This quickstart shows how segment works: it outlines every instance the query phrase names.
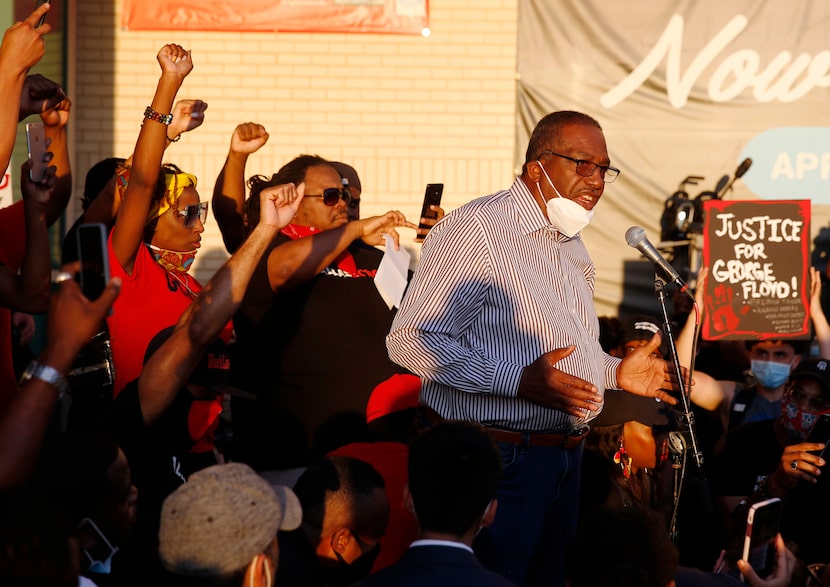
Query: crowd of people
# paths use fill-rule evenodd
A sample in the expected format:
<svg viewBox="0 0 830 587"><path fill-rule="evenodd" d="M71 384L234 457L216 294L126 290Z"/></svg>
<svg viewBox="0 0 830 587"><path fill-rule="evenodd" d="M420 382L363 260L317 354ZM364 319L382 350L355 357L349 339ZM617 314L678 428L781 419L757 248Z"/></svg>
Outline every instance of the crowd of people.
<svg viewBox="0 0 830 587"><path fill-rule="evenodd" d="M161 71L131 155L105 159L87 171L82 214L64 238L61 270L53 270L47 228L62 215L71 197L72 179L66 136L72 107L60 85L28 71L43 56L47 2L5 32L0 48L0 164L8 166L19 121L39 115L49 140L44 179L32 181L27 160L20 171L20 201L0 211L0 478L0 583L12 585L389 586L401 585L588 586L830 585L830 523L823 443L807 437L818 420L830 417L830 328L820 303L822 276L812 270L811 312L818 352L810 357L805 341L749 340L740 350L747 376L724 380L703 360L693 369L699 318L693 311L678 329L676 370L661 320L652 316L598 317L593 304L595 270L580 235L618 169L612 166L601 125L583 112L556 111L540 120L530 138L522 171L510 187L415 224L395 210L369 218L360 217L361 181L353 166L302 153L271 175L246 176L247 159L269 142L265 125L247 121L236 126L210 201L202 201L195 176L166 161L168 147L205 123L207 102L176 99L194 65L188 49L167 43L155 55ZM403 230L412 230L423 251L397 312L385 303L374 281L386 246L399 247ZM751 567L742 551L748 508L773 497L783 502L779 532L771 546L772 570ZM105 227L109 282L96 300L85 297L76 278L85 268L77 258L78 227L93 222ZM13 364L13 312L47 316L46 347L19 373ZM190 273L211 208L230 258L203 286ZM697 306L702 307L706 269L698 275Z"/></svg>

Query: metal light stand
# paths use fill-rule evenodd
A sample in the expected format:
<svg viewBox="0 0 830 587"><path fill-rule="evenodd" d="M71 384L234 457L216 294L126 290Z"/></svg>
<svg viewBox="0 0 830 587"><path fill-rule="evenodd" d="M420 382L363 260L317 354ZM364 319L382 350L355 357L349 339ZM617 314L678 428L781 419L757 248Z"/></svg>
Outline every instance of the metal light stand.
<svg viewBox="0 0 830 587"><path fill-rule="evenodd" d="M673 540L677 543L677 515L682 486L685 476L689 453L691 453L701 480L704 476L703 469L703 456L697 442L694 414L691 410L689 396L686 390L686 381L683 376L667 310L665 287L667 283L659 274L655 274L655 289L661 308L663 320L663 332L669 344L669 350L676 380L677 380L682 410L681 416L682 423L677 432L670 433L669 440L672 457L672 468L674 472L673 505L670 526L670 532Z"/></svg>

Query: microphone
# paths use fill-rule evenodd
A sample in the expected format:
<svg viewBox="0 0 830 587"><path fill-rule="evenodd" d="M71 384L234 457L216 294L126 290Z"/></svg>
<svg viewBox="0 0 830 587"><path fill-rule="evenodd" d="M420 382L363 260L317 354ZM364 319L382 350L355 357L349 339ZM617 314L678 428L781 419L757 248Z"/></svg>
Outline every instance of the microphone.
<svg viewBox="0 0 830 587"><path fill-rule="evenodd" d="M735 179L741 178L749 169L753 162L751 158L746 158L738 167L735 173Z"/></svg>
<svg viewBox="0 0 830 587"><path fill-rule="evenodd" d="M683 280L675 268L659 253L648 239L644 229L638 226L632 226L626 232L625 238L628 245L636 249L647 259L660 269L663 274L672 282L678 286L681 292L687 292L688 286Z"/></svg>
<svg viewBox="0 0 830 587"><path fill-rule="evenodd" d="M722 192L729 183L730 179L729 175L725 173L719 180L714 189L714 192L716 195Z"/></svg>
<svg viewBox="0 0 830 587"><path fill-rule="evenodd" d="M716 197L719 198L727 192L731 187L735 180L740 178L748 171L751 166L753 162L751 158L745 158L740 164L736 170L734 177L720 190L716 189Z"/></svg>

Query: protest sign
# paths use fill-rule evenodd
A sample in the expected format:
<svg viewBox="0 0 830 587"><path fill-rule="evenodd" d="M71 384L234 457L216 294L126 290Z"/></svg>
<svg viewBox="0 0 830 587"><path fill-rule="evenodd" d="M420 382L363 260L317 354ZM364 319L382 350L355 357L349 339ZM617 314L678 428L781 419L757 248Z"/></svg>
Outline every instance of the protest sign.
<svg viewBox="0 0 830 587"><path fill-rule="evenodd" d="M809 291L810 201L733 201L711 200L704 203L705 216L703 262L710 270L705 293L705 316L702 335L708 340L809 338Z"/></svg>

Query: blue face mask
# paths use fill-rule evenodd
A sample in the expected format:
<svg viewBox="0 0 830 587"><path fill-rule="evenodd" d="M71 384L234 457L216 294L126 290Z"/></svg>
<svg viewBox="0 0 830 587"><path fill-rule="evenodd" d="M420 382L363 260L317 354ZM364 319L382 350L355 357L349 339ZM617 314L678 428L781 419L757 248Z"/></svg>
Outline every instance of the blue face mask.
<svg viewBox="0 0 830 587"><path fill-rule="evenodd" d="M88 571L93 573L102 574L111 574L112 555L104 561L95 561L88 567Z"/></svg>
<svg viewBox="0 0 830 587"><path fill-rule="evenodd" d="M120 550L117 546L113 546L110 542L93 521L88 518L84 518L81 522L78 529L81 532L87 532L95 537L95 553L88 552L86 549L81 549L89 562L87 569L91 572L101 574L110 574L113 556Z"/></svg>
<svg viewBox="0 0 830 587"><path fill-rule="evenodd" d="M791 363L782 363L771 361L751 360L751 369L755 377L760 385L768 389L775 389L785 384L789 378L791 367Z"/></svg>

